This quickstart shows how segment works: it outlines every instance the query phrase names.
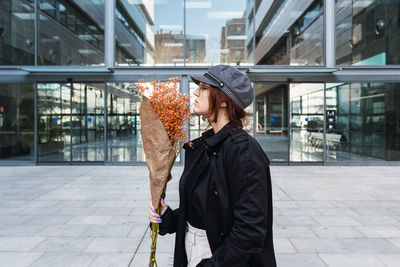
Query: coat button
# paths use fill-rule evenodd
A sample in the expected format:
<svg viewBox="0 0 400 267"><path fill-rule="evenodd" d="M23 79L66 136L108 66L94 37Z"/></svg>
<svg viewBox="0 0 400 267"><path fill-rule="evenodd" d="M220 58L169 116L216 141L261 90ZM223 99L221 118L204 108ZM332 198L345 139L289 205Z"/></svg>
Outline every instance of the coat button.
<svg viewBox="0 0 400 267"><path fill-rule="evenodd" d="M224 237L224 233L221 232L220 235L222 237Z"/></svg>
<svg viewBox="0 0 400 267"><path fill-rule="evenodd" d="M213 152L213 155L216 156L218 154L215 152Z"/></svg>
<svg viewBox="0 0 400 267"><path fill-rule="evenodd" d="M214 191L214 195L218 196L216 195L218 195L218 192L216 191Z"/></svg>

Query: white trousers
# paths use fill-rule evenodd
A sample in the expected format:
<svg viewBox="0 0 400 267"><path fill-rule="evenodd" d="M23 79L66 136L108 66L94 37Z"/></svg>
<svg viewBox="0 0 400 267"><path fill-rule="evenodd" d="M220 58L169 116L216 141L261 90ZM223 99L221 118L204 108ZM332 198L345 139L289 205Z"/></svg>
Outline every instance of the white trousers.
<svg viewBox="0 0 400 267"><path fill-rule="evenodd" d="M196 228L187 223L186 235L185 240L185 248L188 261L188 267L196 267L197 264L201 262L202 259L209 258L213 255L211 251L206 233L206 231L201 229Z"/></svg>

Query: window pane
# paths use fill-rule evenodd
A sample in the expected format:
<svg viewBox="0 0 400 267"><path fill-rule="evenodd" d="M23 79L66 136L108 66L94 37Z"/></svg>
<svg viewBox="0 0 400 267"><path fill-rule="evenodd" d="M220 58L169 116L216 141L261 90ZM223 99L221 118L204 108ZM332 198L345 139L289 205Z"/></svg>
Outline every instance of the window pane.
<svg viewBox="0 0 400 267"><path fill-rule="evenodd" d="M338 65L383 65L400 64L400 51L398 47L400 40L400 1L371 0L357 1L338 0L336 4L336 61Z"/></svg>
<svg viewBox="0 0 400 267"><path fill-rule="evenodd" d="M141 1L135 1L117 0L116 21L116 57L117 65L121 66L136 65L183 65L184 47L183 22L183 1L167 0Z"/></svg>
<svg viewBox="0 0 400 267"><path fill-rule="evenodd" d="M33 0L2 0L0 3L0 65L34 65L34 15Z"/></svg>
<svg viewBox="0 0 400 267"><path fill-rule="evenodd" d="M13 160L16 161L34 161L34 136L33 132L34 128L34 99L33 101L34 88L32 84L0 84L0 162Z"/></svg>
<svg viewBox="0 0 400 267"><path fill-rule="evenodd" d="M288 91L288 87L286 84L270 83L255 83L256 101L256 133L255 137L265 151L271 162L289 162L288 147Z"/></svg>
<svg viewBox="0 0 400 267"><path fill-rule="evenodd" d="M38 65L104 65L104 0L79 1L57 0L40 0L39 42L38 53Z"/></svg>
<svg viewBox="0 0 400 267"><path fill-rule="evenodd" d="M72 115L70 125L71 125L72 141L72 161L85 162L92 161L104 161L104 100L105 96L104 91L104 84L99 84L73 83L72 100Z"/></svg>
<svg viewBox="0 0 400 267"><path fill-rule="evenodd" d="M247 49L250 40L253 35L253 28L249 28L247 13L251 13L249 9L253 6L253 1L241 0L210 0L208 1L186 1L186 61L187 65L216 64L220 63L229 64L248 64L253 62L253 58ZM249 12L245 11L247 6Z"/></svg>
<svg viewBox="0 0 400 267"><path fill-rule="evenodd" d="M143 149L140 128L140 116L139 111L140 107L141 97L136 87L136 83L109 83L107 86L107 124L108 122L107 143L108 148L107 160L115 162L144 162L145 159Z"/></svg>
<svg viewBox="0 0 400 267"><path fill-rule="evenodd" d="M288 1L284 0L262 1L257 0L256 7L258 6L256 13L255 26L256 36L255 40L256 46L255 64L260 65L324 65L323 36L324 38L324 13L323 0Z"/></svg>
<svg viewBox="0 0 400 267"><path fill-rule="evenodd" d="M70 84L50 83L37 83L38 93L38 162L69 162L71 158L71 92Z"/></svg>
<svg viewBox="0 0 400 267"><path fill-rule="evenodd" d="M291 134L290 161L295 162L323 162L323 130L324 108L324 84L316 84L290 84L290 109L291 114L290 118L291 128Z"/></svg>
<svg viewBox="0 0 400 267"><path fill-rule="evenodd" d="M400 135L399 131L400 113L400 109L398 104L400 100L400 84L382 83L353 83L349 84L327 84L327 110L332 110L336 111L336 127L327 133L327 161L365 162L381 160L392 161L400 161Z"/></svg>

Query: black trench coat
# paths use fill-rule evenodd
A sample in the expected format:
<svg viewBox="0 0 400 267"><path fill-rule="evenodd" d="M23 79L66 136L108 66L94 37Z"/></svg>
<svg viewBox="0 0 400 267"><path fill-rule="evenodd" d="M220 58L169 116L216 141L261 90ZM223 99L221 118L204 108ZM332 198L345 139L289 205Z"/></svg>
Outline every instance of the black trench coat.
<svg viewBox="0 0 400 267"><path fill-rule="evenodd" d="M244 130L232 128L228 124L214 135L212 128L190 143L184 145L185 153L185 168L179 183L180 206L175 211L169 208L161 217L160 234L176 233L174 263L174 267L187 267L187 259L185 249L186 209L187 201L191 201L198 213L203 219L212 254L211 258L202 261L198 266L239 267L261 267L265 266L272 267L276 266L273 244L272 226L273 214L271 183L268 158L254 138L247 134ZM191 190L191 199L187 200L184 192L187 188L186 184L189 179L196 187L195 193Z"/></svg>

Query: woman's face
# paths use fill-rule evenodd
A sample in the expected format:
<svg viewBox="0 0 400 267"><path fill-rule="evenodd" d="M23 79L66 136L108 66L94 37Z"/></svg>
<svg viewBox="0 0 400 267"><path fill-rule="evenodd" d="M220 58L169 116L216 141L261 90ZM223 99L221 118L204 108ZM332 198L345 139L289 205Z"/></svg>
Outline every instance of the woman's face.
<svg viewBox="0 0 400 267"><path fill-rule="evenodd" d="M195 114L200 115L206 115L209 111L209 89L206 84L200 83L199 87L193 93L196 98L195 99L193 110Z"/></svg>

